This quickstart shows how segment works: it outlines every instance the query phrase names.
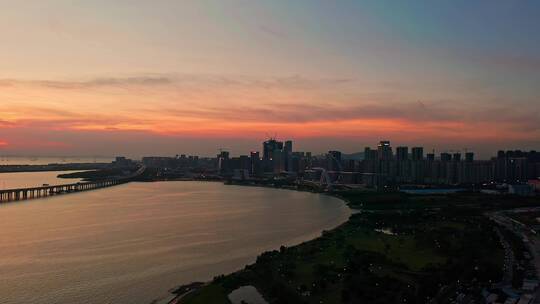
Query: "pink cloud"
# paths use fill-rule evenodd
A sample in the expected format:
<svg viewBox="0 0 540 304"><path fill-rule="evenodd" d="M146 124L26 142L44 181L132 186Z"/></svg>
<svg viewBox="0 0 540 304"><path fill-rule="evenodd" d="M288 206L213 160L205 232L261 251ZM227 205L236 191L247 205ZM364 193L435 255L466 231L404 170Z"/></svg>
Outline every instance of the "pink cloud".
<svg viewBox="0 0 540 304"><path fill-rule="evenodd" d="M352 147L354 141L372 140L378 138L394 138L411 142L446 142L458 145L465 142L473 144L503 142L519 142L534 146L540 136L540 109L534 105L511 107L499 102L455 103L406 98L402 101L358 97L354 94L344 94L350 87L350 79L308 79L301 77L269 78L201 76L186 75L173 77L98 78L85 81L12 81L0 93L0 99L11 102L0 104L0 135L8 144L3 150L69 153L91 153L88 151L132 151L139 154L147 149L141 142L158 151L169 151L167 142L187 141L196 148L198 142L217 143L232 138L236 141L256 142L271 134L312 142L320 141L320 149L324 151L334 145Z"/></svg>

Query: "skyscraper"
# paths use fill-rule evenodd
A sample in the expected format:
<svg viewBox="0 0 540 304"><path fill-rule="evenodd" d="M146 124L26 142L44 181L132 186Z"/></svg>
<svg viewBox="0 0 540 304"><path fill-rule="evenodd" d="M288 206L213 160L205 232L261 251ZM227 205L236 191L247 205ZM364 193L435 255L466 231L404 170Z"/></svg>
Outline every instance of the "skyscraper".
<svg viewBox="0 0 540 304"><path fill-rule="evenodd" d="M250 154L251 168L250 173L253 175L260 175L261 173L261 165L259 152L253 152L253 150Z"/></svg>
<svg viewBox="0 0 540 304"><path fill-rule="evenodd" d="M377 151L372 149L369 147L365 147L364 152L364 159L367 160L376 160L378 158L377 155Z"/></svg>
<svg viewBox="0 0 540 304"><path fill-rule="evenodd" d="M424 156L423 147L413 147L412 150L412 160L414 161L418 161L423 160Z"/></svg>
<svg viewBox="0 0 540 304"><path fill-rule="evenodd" d="M327 164L327 166L329 171L342 171L341 160L341 152L339 151L329 151L327 155L328 166Z"/></svg>
<svg viewBox="0 0 540 304"><path fill-rule="evenodd" d="M271 161L273 168L273 172L276 173L280 173L284 171L285 171L285 162L284 151L278 147L273 151Z"/></svg>
<svg viewBox="0 0 540 304"><path fill-rule="evenodd" d="M422 183L424 179L425 173L424 174L425 169L424 162L423 163L424 156L423 147L413 147L411 151L412 151L412 163L411 172L413 180L416 183Z"/></svg>
<svg viewBox="0 0 540 304"><path fill-rule="evenodd" d="M404 161L409 159L408 151L408 147L404 146L402 146L396 148L396 159L399 161Z"/></svg>
<svg viewBox="0 0 540 304"><path fill-rule="evenodd" d="M378 159L381 160L391 160L393 157L392 149L390 145L390 141L380 141L379 145L378 146Z"/></svg>
<svg viewBox="0 0 540 304"><path fill-rule="evenodd" d="M286 142L285 140L284 151L288 153L292 153L292 142L291 140L287 140Z"/></svg>
<svg viewBox="0 0 540 304"><path fill-rule="evenodd" d="M281 151L283 148L283 142L280 142L272 138L270 138L270 139L264 142L263 143L263 159L266 160L272 160L274 157L274 153L277 151ZM291 149L292 147L292 142L291 144Z"/></svg>
<svg viewBox="0 0 540 304"><path fill-rule="evenodd" d="M441 161L450 161L452 157L451 154L444 152L440 154L440 157Z"/></svg>
<svg viewBox="0 0 540 304"><path fill-rule="evenodd" d="M285 143L283 151L284 165L285 172L286 171L292 171L292 153L293 145L291 140L287 140Z"/></svg>
<svg viewBox="0 0 540 304"><path fill-rule="evenodd" d="M229 173L229 152L225 151L221 151L219 155L218 156L218 167L220 174L225 174Z"/></svg>

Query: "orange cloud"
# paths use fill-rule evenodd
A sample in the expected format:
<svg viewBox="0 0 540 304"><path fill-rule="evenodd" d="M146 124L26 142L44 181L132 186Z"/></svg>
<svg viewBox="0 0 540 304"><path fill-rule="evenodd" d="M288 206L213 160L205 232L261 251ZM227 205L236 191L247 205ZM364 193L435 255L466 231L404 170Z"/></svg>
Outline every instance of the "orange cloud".
<svg viewBox="0 0 540 304"><path fill-rule="evenodd" d="M120 143L123 133L152 139L178 137L197 139L215 139L236 138L250 140L263 138L268 134L297 139L333 138L345 143L358 138L395 138L413 142L514 141L533 142L540 138L539 110L536 106L515 107L479 102L465 107L450 103L442 103L426 100L420 102L413 96L403 93L403 101L389 101L385 99L363 99L353 92L347 79L310 80L299 77L273 79L206 77L159 77L101 78L83 81L5 81L0 94L0 129L4 140L13 148L61 150L81 146L82 136L89 134L116 137ZM97 136L93 140L99 143Z"/></svg>
<svg viewBox="0 0 540 304"><path fill-rule="evenodd" d="M132 131L141 131L166 136L179 136L217 138L235 137L240 138L258 138L266 134L278 133L281 137L307 138L326 137L356 137L368 134L377 134L382 137L389 136L396 137L423 138L428 139L432 138L463 139L500 139L507 138L527 140L538 138L540 132L536 131L528 132L521 132L514 122L505 122L507 123L448 121L420 121L393 118L367 119L322 120L302 122L236 121L212 119L184 119L180 118L168 120L155 118L138 121L134 120L120 120L115 122L101 123L97 121L62 121L51 124L49 128L56 130L95 131L103 132ZM46 126L51 122L42 122L41 126Z"/></svg>

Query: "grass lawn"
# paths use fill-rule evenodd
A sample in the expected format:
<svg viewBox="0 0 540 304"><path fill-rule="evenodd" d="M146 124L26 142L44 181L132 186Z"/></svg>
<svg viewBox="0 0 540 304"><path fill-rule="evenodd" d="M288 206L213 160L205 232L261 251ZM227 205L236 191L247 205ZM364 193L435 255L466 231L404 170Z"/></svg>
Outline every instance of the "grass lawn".
<svg viewBox="0 0 540 304"><path fill-rule="evenodd" d="M484 265L489 271L482 274L484 279L497 280L497 271L503 260L503 252L492 230L489 221L469 207L460 207L463 201L476 201L477 196L435 196L415 197L400 193L352 193L339 194L350 201L351 205L378 211L353 215L347 223L314 240L292 247L266 253L260 256L255 264L214 282L183 300L183 304L212 303L228 303L227 294L232 290L243 285L253 285L264 295L280 303L343 303L344 296L354 301L375 294L388 303L404 297L417 300L435 296L443 285L457 293L457 287L452 282L459 281L473 288L478 288L477 274L472 271L476 262L481 259L489 265ZM389 229L397 234L391 234L374 231L382 228ZM284 301L290 297L294 297L295 301Z"/></svg>

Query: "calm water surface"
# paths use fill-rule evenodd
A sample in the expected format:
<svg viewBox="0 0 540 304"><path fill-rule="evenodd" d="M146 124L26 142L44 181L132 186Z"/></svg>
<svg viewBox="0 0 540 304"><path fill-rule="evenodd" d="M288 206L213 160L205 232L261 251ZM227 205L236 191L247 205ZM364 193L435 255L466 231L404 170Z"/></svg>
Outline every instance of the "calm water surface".
<svg viewBox="0 0 540 304"><path fill-rule="evenodd" d="M101 156L91 157L65 156L67 157L43 156L12 156L0 155L0 165L37 165L56 164L79 163L90 163L103 162L108 163L115 159L112 157L105 157Z"/></svg>
<svg viewBox="0 0 540 304"><path fill-rule="evenodd" d="M5 189L10 189L41 186L44 184L56 185L74 183L81 181L81 178L58 178L57 176L60 174L64 174L72 172L79 172L77 171L48 171L44 172L27 172L5 173L0 173L0 190Z"/></svg>
<svg viewBox="0 0 540 304"><path fill-rule="evenodd" d="M318 236L323 229L330 229L345 221L351 212L339 199L322 195L278 189L232 186L219 183L189 182L160 182L156 183L132 183L109 188L42 199L0 205L0 303L149 303L156 299L167 297L169 288L195 280L207 280L218 274L234 271L255 260L256 256L265 250L276 249L282 244L292 245Z"/></svg>

